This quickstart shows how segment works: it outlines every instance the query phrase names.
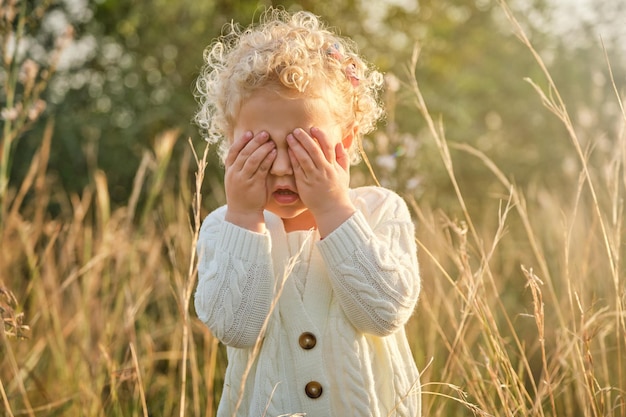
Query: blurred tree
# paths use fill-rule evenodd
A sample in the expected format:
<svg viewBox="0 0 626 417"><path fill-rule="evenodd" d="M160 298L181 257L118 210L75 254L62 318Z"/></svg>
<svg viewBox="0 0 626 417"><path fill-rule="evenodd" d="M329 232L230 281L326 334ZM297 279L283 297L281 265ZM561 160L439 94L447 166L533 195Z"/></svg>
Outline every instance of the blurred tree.
<svg viewBox="0 0 626 417"><path fill-rule="evenodd" d="M77 26L77 32L88 35L92 41L89 50L81 50L78 43L73 46L75 55L83 54L83 62L79 65L68 66L54 79L50 92L51 112L57 120L55 136L56 145L51 161L52 170L58 174L65 189L72 191L80 191L89 179L90 172L96 167L106 170L114 202L123 203L128 198L143 149L149 146L156 135L166 129L174 126L181 127L183 132L177 146L178 152L188 145L186 137L197 137L195 127L190 123L196 106L193 96L194 81L202 62L202 51L230 19L248 21L253 17L258 5L253 2L212 1L208 2L151 0L124 1L108 0L88 4L91 18L83 22L71 20L69 1L59 3L58 7L70 24ZM41 133L35 129L21 145L22 164L16 163L14 177L20 179Z"/></svg>
<svg viewBox="0 0 626 417"><path fill-rule="evenodd" d="M422 49L416 75L433 116L442 118L449 141L469 142L489 155L521 184L551 180L547 173L570 166L562 159L568 145L562 126L542 108L533 88L522 80L527 76L545 86L545 82L528 51L518 42L497 3L485 0L382 0L373 2L351 0L323 1L234 1L98 0L67 0L55 2L61 16L76 27L77 37L71 60L55 79L50 92L48 111L57 119L51 165L67 191L80 191L95 166L106 170L114 201L125 203L142 153L160 131L178 126L183 132L175 148L178 153L188 145L185 137L198 138L197 130L191 122L196 106L193 96L194 80L202 63L202 51L231 19L245 26L267 5L310 10L356 41L364 55L388 75L389 87L385 97L391 101L387 123L366 144L383 183L403 192L409 192L445 207L451 189L433 144L405 86L407 66L415 43ZM607 72L602 70L602 53L593 25L587 23L578 41L553 35L554 10L549 0L511 0L536 46L550 64L557 84L583 120L588 107L602 104L611 93ZM479 205L490 188L484 169L476 163L465 160L456 167L466 189L475 191L474 204ZM35 129L20 145L13 173L14 182L20 179L41 134ZM624 13L624 8L617 0L606 2L596 12ZM607 36L609 54L616 54L618 42ZM221 170L214 158L208 175L219 175ZM596 93L592 101L587 96L591 88ZM622 63L613 71L623 75ZM593 120L593 125L602 125L603 120ZM591 21L602 20L599 16L590 16Z"/></svg>
<svg viewBox="0 0 626 417"><path fill-rule="evenodd" d="M498 2L448 0L390 1L374 3L355 23L352 19L346 26L383 71L392 73L404 80L414 75L417 79L433 116L442 120L449 141L470 143L488 155L523 187L539 182L561 181L563 174L575 178L580 169L563 125L543 107L535 91L524 79L531 79L544 88L548 83L528 50L518 41ZM562 33L556 25L567 9L557 1L535 0L531 1L509 1L536 48L547 64L581 134L581 140L609 149L615 145L619 127L609 124L619 110L608 76L599 35L602 28L608 54L615 58L613 71L617 80L624 79L622 22L625 15L624 4L616 0L606 2L578 24L568 22L574 33ZM398 103L382 132L370 146L386 183L401 192L411 192L437 206L456 206L450 182L442 168L438 152L413 104L412 93L399 86L397 93L392 91L393 102ZM493 178L479 162L455 152L459 161L455 168L470 205L480 210L492 189ZM414 43L421 51L416 74L407 75L406 68ZM602 138L584 138L592 132L602 132ZM587 120L594 113L597 120ZM553 184L551 188L558 189L560 184ZM604 108L599 112L589 110Z"/></svg>

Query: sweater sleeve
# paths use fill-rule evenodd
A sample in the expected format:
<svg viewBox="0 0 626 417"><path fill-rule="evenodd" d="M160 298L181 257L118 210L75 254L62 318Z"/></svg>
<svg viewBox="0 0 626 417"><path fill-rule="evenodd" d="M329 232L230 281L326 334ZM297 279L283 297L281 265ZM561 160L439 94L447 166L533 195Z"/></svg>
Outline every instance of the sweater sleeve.
<svg viewBox="0 0 626 417"><path fill-rule="evenodd" d="M344 312L352 324L360 331L380 336L389 335L405 324L412 314L420 292L420 281L413 224L407 207L403 200L396 194L384 189L368 188L364 196L357 198L357 212L333 232L317 244L328 268L332 286Z"/></svg>
<svg viewBox="0 0 626 417"><path fill-rule="evenodd" d="M198 258L198 283L195 295L195 306L198 316L210 329L216 337L226 345L241 348L253 346L261 335L263 324L269 312L273 288L272 284L273 280L272 266L270 253L271 245L269 234L255 233L224 221L224 209L219 209L207 216L202 225L197 246Z"/></svg>

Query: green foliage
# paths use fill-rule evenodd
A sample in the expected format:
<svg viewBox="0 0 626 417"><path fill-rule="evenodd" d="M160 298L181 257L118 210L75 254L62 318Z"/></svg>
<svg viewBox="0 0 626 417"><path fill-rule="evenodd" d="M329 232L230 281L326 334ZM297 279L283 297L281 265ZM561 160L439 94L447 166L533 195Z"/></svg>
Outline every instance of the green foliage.
<svg viewBox="0 0 626 417"><path fill-rule="evenodd" d="M407 66L416 43L421 55L415 76L420 80L432 112L445 123L450 141L471 143L492 156L496 162L508 167L521 185L545 181L547 172L572 161L562 161L558 138L566 133L560 125L543 113L531 87L521 80L541 78L530 56L517 41L501 11L489 1L451 1L360 2L345 0L336 2L288 1L271 3L289 9L306 9L323 16L329 24L355 40L365 55L400 85L390 93L397 104L381 131L387 138L373 136L366 145L386 184L445 206L450 187L446 177L432 163L435 151L423 135L425 127L406 92ZM85 52L81 63L64 69L51 86L49 113L57 119L51 165L65 189L77 191L83 188L96 168L108 172L113 202L121 205L129 198L133 176L152 137L167 129L180 128L182 138L198 139L197 129L191 121L196 105L193 95L195 78L202 63L202 51L230 20L246 25L270 2L246 1L212 1L208 2L151 0L128 2L109 0L90 4L90 18L69 15L68 21L77 28L77 40L90 39L93 47ZM555 79L569 103L582 107L574 115L605 102L611 91L606 72L573 62L600 62L603 52L591 25L577 43L551 35L549 2L538 0L532 3L518 2L536 47L555 64ZM18 184L36 147L42 125L20 143L12 176ZM471 205L480 205L487 186L475 164L468 163L459 168L460 179L480 191ZM547 139L535 146L528 146L528 136L539 129ZM598 10L619 15L622 8L610 1ZM219 162L212 160L208 176L221 177ZM618 49L617 40L607 36L607 47L611 55ZM598 103L589 103L584 94L592 88ZM176 143L174 163L187 142ZM605 120L593 121L604 128ZM617 79L623 70L616 65Z"/></svg>
<svg viewBox="0 0 626 417"><path fill-rule="evenodd" d="M9 200L9 180L17 143L22 137L39 119L46 107L46 103L42 98L43 93L58 64L60 53L72 36L71 31L59 32L49 38L40 32L38 17L48 12L46 3L30 7L25 2L12 2L2 7L0 17L0 54L2 58L2 66L0 66L0 78L2 86L0 93L0 101L2 126L0 148L0 232L3 228ZM24 52L24 46L33 43L33 33L38 34L42 42L52 42L50 57L44 62L38 62Z"/></svg>

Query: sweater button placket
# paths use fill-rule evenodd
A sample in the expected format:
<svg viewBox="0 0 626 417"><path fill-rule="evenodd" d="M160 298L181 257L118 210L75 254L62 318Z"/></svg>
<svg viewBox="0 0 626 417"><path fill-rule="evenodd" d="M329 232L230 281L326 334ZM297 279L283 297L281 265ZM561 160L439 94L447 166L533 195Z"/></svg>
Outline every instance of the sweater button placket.
<svg viewBox="0 0 626 417"><path fill-rule="evenodd" d="M317 338L313 333L309 332L303 332L299 337L298 341L299 345L302 349L307 351L312 349L316 346L317 342ZM309 381L305 386L304 391L307 396L312 399L318 399L322 394L323 390L322 386L319 382L315 381Z"/></svg>

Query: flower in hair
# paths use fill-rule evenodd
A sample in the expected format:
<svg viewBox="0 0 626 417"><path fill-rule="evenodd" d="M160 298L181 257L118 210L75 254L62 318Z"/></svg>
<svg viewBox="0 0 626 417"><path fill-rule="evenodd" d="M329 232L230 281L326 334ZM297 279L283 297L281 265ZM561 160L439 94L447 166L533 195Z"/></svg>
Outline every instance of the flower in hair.
<svg viewBox="0 0 626 417"><path fill-rule="evenodd" d="M350 63L344 70L346 74L346 75L354 87L358 87L360 80L356 72L356 66L354 63Z"/></svg>
<svg viewBox="0 0 626 417"><path fill-rule="evenodd" d="M357 68L354 63L350 63L343 69L346 76L351 83L353 87L358 87L360 80L359 76L357 74ZM327 54L338 61L343 63L345 59L341 53L338 44L333 44L327 49Z"/></svg>

